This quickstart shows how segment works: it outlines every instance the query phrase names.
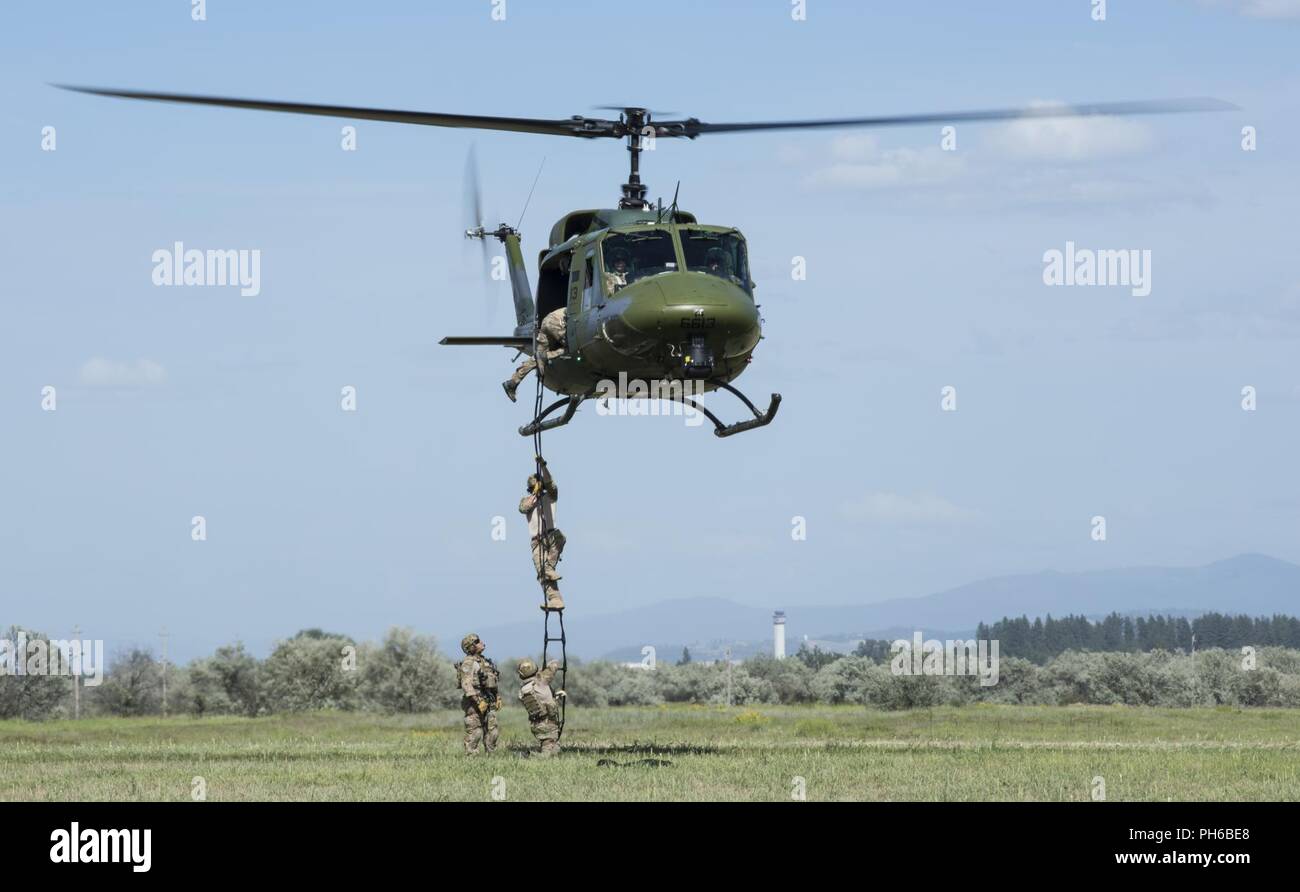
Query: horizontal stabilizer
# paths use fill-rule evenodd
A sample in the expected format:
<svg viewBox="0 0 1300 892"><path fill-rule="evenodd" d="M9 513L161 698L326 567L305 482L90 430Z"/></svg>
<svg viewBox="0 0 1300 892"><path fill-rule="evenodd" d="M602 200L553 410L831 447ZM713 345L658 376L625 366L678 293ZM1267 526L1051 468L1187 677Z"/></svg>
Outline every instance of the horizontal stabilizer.
<svg viewBox="0 0 1300 892"><path fill-rule="evenodd" d="M439 344L446 345L475 346L502 346L511 347L522 350L532 345L533 339L528 337L504 336L497 336L471 337L444 337Z"/></svg>

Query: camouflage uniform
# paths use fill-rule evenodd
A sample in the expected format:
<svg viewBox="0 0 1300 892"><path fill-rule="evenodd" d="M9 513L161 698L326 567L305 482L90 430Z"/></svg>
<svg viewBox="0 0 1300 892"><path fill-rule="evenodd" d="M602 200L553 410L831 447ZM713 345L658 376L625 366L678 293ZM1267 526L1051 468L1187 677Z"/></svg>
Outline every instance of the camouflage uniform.
<svg viewBox="0 0 1300 892"><path fill-rule="evenodd" d="M519 697L528 713L529 722L532 733L541 746L541 754L547 757L558 755L560 751L559 737L560 733L560 710L559 701L550 686L560 666L558 661L552 660L539 672L531 660L521 661L519 672L522 682ZM558 696L563 696L562 690Z"/></svg>
<svg viewBox="0 0 1300 892"><path fill-rule="evenodd" d="M625 248L615 247L607 253L604 259L606 270L603 277L604 290L607 295L613 295L620 289L628 284L628 275L630 271L630 254ZM620 264L624 269L619 269Z"/></svg>
<svg viewBox="0 0 1300 892"><path fill-rule="evenodd" d="M498 688L499 674L494 663L474 649L480 643L477 635L470 634L462 640L462 649L468 654L463 661L457 665L457 675L462 694L461 706L464 712L464 747L467 755L476 755L481 742L485 752L490 753L496 748L499 732L496 712L500 707Z"/></svg>
<svg viewBox="0 0 1300 892"><path fill-rule="evenodd" d="M519 512L527 517L530 535L532 556L537 576L542 585L548 604L558 601L557 610L563 604L557 584L560 577L556 567L567 541L563 533L555 526L554 513L554 504L558 499L558 489L544 462L541 466L542 475L539 490L533 491L532 484L537 481L536 475L529 478L530 491L519 503Z"/></svg>
<svg viewBox="0 0 1300 892"><path fill-rule="evenodd" d="M537 350L544 363L565 353L566 337L566 308L562 307L547 314L542 320L537 339ZM538 359L530 357L519 366L504 386L508 394L513 394L527 375L538 367Z"/></svg>
<svg viewBox="0 0 1300 892"><path fill-rule="evenodd" d="M618 290L627 285L626 272L621 273L616 271L608 271L604 273L604 282L606 294L612 295Z"/></svg>

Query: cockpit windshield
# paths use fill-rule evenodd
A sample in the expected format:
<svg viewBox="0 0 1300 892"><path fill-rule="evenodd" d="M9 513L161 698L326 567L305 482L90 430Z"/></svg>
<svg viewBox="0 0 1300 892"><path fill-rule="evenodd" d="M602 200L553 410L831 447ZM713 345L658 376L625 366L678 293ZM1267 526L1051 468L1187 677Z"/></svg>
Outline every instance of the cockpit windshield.
<svg viewBox="0 0 1300 892"><path fill-rule="evenodd" d="M605 289L610 295L624 286L643 278L666 272L677 271L677 258L671 235L664 230L648 230L643 232L617 233L609 235L603 242L603 254Z"/></svg>
<svg viewBox="0 0 1300 892"><path fill-rule="evenodd" d="M746 292L750 292L750 282L744 238L733 233L688 229L683 228L680 232L685 262L688 270L718 276L742 287Z"/></svg>

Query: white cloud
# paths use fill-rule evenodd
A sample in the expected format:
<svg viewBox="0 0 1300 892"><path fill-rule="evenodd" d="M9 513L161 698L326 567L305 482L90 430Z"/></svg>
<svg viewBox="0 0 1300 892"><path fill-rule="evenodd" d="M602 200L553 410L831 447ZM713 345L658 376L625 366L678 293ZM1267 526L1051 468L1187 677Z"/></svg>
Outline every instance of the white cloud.
<svg viewBox="0 0 1300 892"><path fill-rule="evenodd" d="M1269 19L1279 19L1300 18L1300 0L1196 0L1202 6L1227 7L1239 14L1254 18Z"/></svg>
<svg viewBox="0 0 1300 892"><path fill-rule="evenodd" d="M1260 18L1300 18L1300 0L1239 0L1235 4L1242 13L1249 16Z"/></svg>
<svg viewBox="0 0 1300 892"><path fill-rule="evenodd" d="M986 138L988 146L1015 158L1036 160L1081 161L1137 153L1149 149L1154 143L1154 137L1148 126L1135 120L1108 116L1084 116L1069 118L1028 118L1013 121L994 128ZM1042 108L1063 105L1057 102L1031 102L1031 107Z"/></svg>
<svg viewBox="0 0 1300 892"><path fill-rule="evenodd" d="M965 161L959 156L936 147L880 149L878 138L868 135L854 135L837 138L830 146L831 162L810 174L805 181L810 185L870 189L931 185L951 181L965 170Z"/></svg>
<svg viewBox="0 0 1300 892"><path fill-rule="evenodd" d="M874 160L880 157L879 139L873 135L861 134L854 134L837 137L833 140L830 146L830 154L838 161L852 163L862 163Z"/></svg>
<svg viewBox="0 0 1300 892"><path fill-rule="evenodd" d="M941 497L927 493L911 496L888 492L874 491L843 505L843 514L851 520L890 524L950 525L970 522L980 517L978 512L960 507Z"/></svg>
<svg viewBox="0 0 1300 892"><path fill-rule="evenodd" d="M97 357L89 360L80 369L80 380L83 385L92 387L113 388L134 388L158 385L166 381L166 371L159 363L146 359L140 359L132 361L112 360Z"/></svg>

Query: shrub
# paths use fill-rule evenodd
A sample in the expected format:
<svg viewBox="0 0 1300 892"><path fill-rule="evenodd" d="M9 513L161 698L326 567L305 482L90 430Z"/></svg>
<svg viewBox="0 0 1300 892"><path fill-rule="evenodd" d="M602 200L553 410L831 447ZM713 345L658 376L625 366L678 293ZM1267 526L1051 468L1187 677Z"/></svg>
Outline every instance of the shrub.
<svg viewBox="0 0 1300 892"><path fill-rule="evenodd" d="M752 658L743 664L744 670L752 677L765 684L770 690L770 700L785 704L810 702L815 699L810 685L816 673L807 663L798 659L790 659L778 660L770 656Z"/></svg>
<svg viewBox="0 0 1300 892"><path fill-rule="evenodd" d="M219 647L213 656L194 661L189 668L189 691L180 706L194 714L240 714L248 716L256 716L261 708L261 664L245 650L242 643Z"/></svg>
<svg viewBox="0 0 1300 892"><path fill-rule="evenodd" d="M863 656L847 656L826 665L816 673L810 685L812 693L818 701L832 704L845 703L866 704L870 685L868 674L875 665L870 658Z"/></svg>
<svg viewBox="0 0 1300 892"><path fill-rule="evenodd" d="M272 712L290 712L319 709L351 710L358 706L358 671L343 668L347 648L356 647L350 638L328 634L314 629L300 632L292 638L279 643L263 666L264 694L268 710Z"/></svg>
<svg viewBox="0 0 1300 892"><path fill-rule="evenodd" d="M118 654L111 663L102 684L94 688L87 688L91 705L96 711L117 716L138 716L158 714L161 710L161 667L148 649L134 648L124 653Z"/></svg>
<svg viewBox="0 0 1300 892"><path fill-rule="evenodd" d="M66 698L71 697L72 679L56 670L62 669L62 653L50 646L48 636L14 626L9 628L5 636L10 659L0 678L0 719L13 718L40 720L55 716ZM40 670L31 673L17 674L20 661L24 669L29 668L28 656L33 654L31 647L35 641L39 663L31 668ZM20 633L24 635L28 646L25 653L17 652Z"/></svg>
<svg viewBox="0 0 1300 892"><path fill-rule="evenodd" d="M452 662L438 651L434 637L419 635L407 628L391 628L379 645L363 644L360 654L360 694L365 708L391 713L422 713L441 707L452 707L459 704L460 695Z"/></svg>

